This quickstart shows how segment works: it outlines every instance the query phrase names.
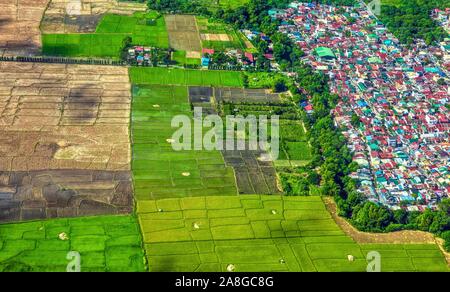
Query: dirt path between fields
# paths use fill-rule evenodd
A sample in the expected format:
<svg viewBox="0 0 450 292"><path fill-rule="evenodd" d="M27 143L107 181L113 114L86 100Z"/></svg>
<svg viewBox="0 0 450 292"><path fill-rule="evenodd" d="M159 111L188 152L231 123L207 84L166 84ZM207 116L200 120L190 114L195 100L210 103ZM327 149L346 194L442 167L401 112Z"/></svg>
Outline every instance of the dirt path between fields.
<svg viewBox="0 0 450 292"><path fill-rule="evenodd" d="M358 243L383 243L406 244L437 244L446 258L448 264L450 267L450 253L446 252L443 247L443 240L434 236L433 234L427 232L406 230L387 233L372 233L359 231L346 220L338 215L336 205L333 199L329 197L323 197L323 200L326 207L339 227L349 236Z"/></svg>

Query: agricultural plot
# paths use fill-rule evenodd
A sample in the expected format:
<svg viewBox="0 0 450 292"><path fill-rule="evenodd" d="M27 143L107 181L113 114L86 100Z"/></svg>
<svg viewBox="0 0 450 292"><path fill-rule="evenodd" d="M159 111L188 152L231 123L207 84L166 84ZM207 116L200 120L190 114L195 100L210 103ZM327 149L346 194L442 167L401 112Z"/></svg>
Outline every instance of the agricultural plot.
<svg viewBox="0 0 450 292"><path fill-rule="evenodd" d="M227 49L237 49L245 51L247 47L240 32L234 29L228 25L220 22L215 22L210 19L203 17L197 16L196 19L197 23L203 48L214 49L214 50L223 51Z"/></svg>
<svg viewBox="0 0 450 292"><path fill-rule="evenodd" d="M202 102L208 102L221 103L225 102L236 103L241 103L245 102L250 103L281 103L282 101L280 94L272 93L268 90L264 89L247 89L243 88L223 87L211 87L193 86L189 86L189 95L191 103ZM214 97L214 100L211 99Z"/></svg>
<svg viewBox="0 0 450 292"><path fill-rule="evenodd" d="M66 258L70 250L80 253L80 267L82 272L95 271L146 271L144 253L141 247L141 237L136 219L130 216L103 216L99 217L74 218L70 219L59 219L0 225L0 271L38 271L65 272L70 260Z"/></svg>
<svg viewBox="0 0 450 292"><path fill-rule="evenodd" d="M244 5L250 1L247 0L218 0L217 2L221 7L228 8L236 8L241 6Z"/></svg>
<svg viewBox="0 0 450 292"><path fill-rule="evenodd" d="M135 197L138 201L177 197L221 195L237 195L233 170L225 165L222 157L219 151L193 150L176 151L172 148L171 141L175 129L171 127L172 118L177 115L185 115L193 117L188 99L188 92L186 87L157 86L144 86L140 85L133 88L132 135L133 160L132 165L134 180Z"/></svg>
<svg viewBox="0 0 450 292"><path fill-rule="evenodd" d="M168 38L165 26L164 18L153 13L136 13L131 16L111 14L104 15L97 27L95 33L47 34L43 34L43 54L53 56L92 57L100 57L119 58L123 46L123 42L126 37L130 36L133 44L138 45L159 47L164 48L168 48Z"/></svg>
<svg viewBox="0 0 450 292"><path fill-rule="evenodd" d="M277 175L272 161L265 161L260 157L264 157L268 154L262 150L237 150L233 151L229 150L225 150L221 152L225 159L226 165L233 167L235 173L237 186L240 194L281 194L278 185Z"/></svg>
<svg viewBox="0 0 450 292"><path fill-rule="evenodd" d="M238 114L244 116L253 115L257 117L261 115L266 115L269 119L273 114L278 115L280 120L279 124L280 136L280 147L279 160L275 161L276 166L293 166L305 164L310 160L312 155L310 147L307 141L306 134L302 125L298 114L292 104L288 103L278 102L274 103L270 101L269 103L253 103L244 101L240 103L234 102L224 102L221 106L220 111L222 115Z"/></svg>
<svg viewBox="0 0 450 292"><path fill-rule="evenodd" d="M43 37L43 47L42 54L48 56L86 57L109 58L118 59L123 45L124 35L120 34L45 34Z"/></svg>
<svg viewBox="0 0 450 292"><path fill-rule="evenodd" d="M262 150L250 150L247 147L247 150L225 150L221 151L227 166L233 167L235 173L237 186L240 194L274 194L281 193L278 187L277 175L273 163L269 161L265 161L262 157L267 157L267 152ZM220 88L189 86L189 100L193 106L202 107L204 114L217 114L216 103L221 102L225 99L240 101L245 100L246 96L257 96L258 99L261 99L261 95L266 98L265 91L243 89L237 88Z"/></svg>
<svg viewBox="0 0 450 292"><path fill-rule="evenodd" d="M131 15L136 12L145 12L147 8L145 3L127 2L116 0L95 0L83 1L83 5L79 6L72 0L50 0L48 7L45 11L41 24L41 29L42 33L47 34L86 33L91 33L95 32L97 25L105 14Z"/></svg>
<svg viewBox="0 0 450 292"><path fill-rule="evenodd" d="M92 15L69 15L65 14L58 17L50 17L47 12L41 24L41 32L48 34L56 33L60 34L75 33L91 33L95 32L97 26L103 16L102 14Z"/></svg>
<svg viewBox="0 0 450 292"><path fill-rule="evenodd" d="M244 102L253 103L281 103L281 98L280 94L270 92L269 90L263 89L253 89L235 88L216 87L214 90L214 95L217 102L231 102L240 103Z"/></svg>
<svg viewBox="0 0 450 292"><path fill-rule="evenodd" d="M195 65L199 65L201 64L201 60L200 58L201 54L199 53L194 55L194 57L188 55L186 51L174 51L172 55L172 60L178 64Z"/></svg>
<svg viewBox="0 0 450 292"><path fill-rule="evenodd" d="M131 155L129 133L129 122L131 98L127 69L121 67L24 63L0 62L0 221L10 221L90 215L130 213L133 205L130 166Z"/></svg>
<svg viewBox="0 0 450 292"><path fill-rule="evenodd" d="M139 45L152 46L164 48L168 48L168 35L165 22L164 17L154 13L144 14L146 13L136 13L132 16L125 16L110 14L105 15L102 19L96 31L98 33L118 33L131 35L133 44Z"/></svg>
<svg viewBox="0 0 450 292"><path fill-rule="evenodd" d="M235 197L207 197L172 199L138 202L137 209L142 230L150 271L226 271L227 266L231 264L235 266L235 271L366 271L366 254L371 251L379 251L382 256L381 271L403 270L408 271L448 271L445 260L436 245L358 245L337 226L327 211L319 197L293 197L248 195ZM353 256L353 260L348 259L349 255Z"/></svg>
<svg viewBox="0 0 450 292"><path fill-rule="evenodd" d="M41 48L41 35L39 27L42 16L49 0L22 0L18 1L4 0L0 0L0 56L26 56L39 55Z"/></svg>
<svg viewBox="0 0 450 292"><path fill-rule="evenodd" d="M199 33L197 28L195 16L191 15L165 15L165 20L169 37L169 41L170 47L175 49L175 50L191 52L191 51L200 52L202 48Z"/></svg>
<svg viewBox="0 0 450 292"><path fill-rule="evenodd" d="M172 69L153 67L148 68L134 67L130 69L130 74L131 82L135 84L162 85L182 85L211 86L242 87L243 85L242 76L242 72L232 71L222 71L200 70Z"/></svg>

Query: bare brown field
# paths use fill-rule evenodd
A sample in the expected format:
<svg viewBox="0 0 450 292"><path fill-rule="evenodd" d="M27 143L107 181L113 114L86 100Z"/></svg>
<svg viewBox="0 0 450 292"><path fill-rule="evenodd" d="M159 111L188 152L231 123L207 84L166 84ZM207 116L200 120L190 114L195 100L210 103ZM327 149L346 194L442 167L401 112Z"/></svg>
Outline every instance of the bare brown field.
<svg viewBox="0 0 450 292"><path fill-rule="evenodd" d="M448 265L450 266L450 253L445 251L443 244L443 240L434 236L434 235L428 232L412 230L406 230L387 233L372 233L359 231L346 220L337 214L337 207L333 199L329 197L323 197L323 200L327 209L330 213L337 224L345 233L358 243L375 243L408 244L436 244L438 245L446 260Z"/></svg>
<svg viewBox="0 0 450 292"><path fill-rule="evenodd" d="M132 194L130 170L130 155L129 124L131 95L127 69L119 67L76 65L19 63L5 62L0 65L0 220L21 220L61 216L73 216L91 214L104 214L128 212L132 210Z"/></svg>
<svg viewBox="0 0 450 292"><path fill-rule="evenodd" d="M227 42L232 40L228 34L201 34L201 38L202 40L211 41L220 41Z"/></svg>
<svg viewBox="0 0 450 292"><path fill-rule="evenodd" d="M186 58L192 58L196 59L194 58L200 59L201 57L201 52L197 51L187 51L186 54Z"/></svg>
<svg viewBox="0 0 450 292"><path fill-rule="evenodd" d="M145 3L132 3L120 2L116 0L82 0L82 5L77 7L69 4L73 2L72 0L49 0L51 1L44 15L41 27L42 33L82 33L95 32L96 27L104 13L110 13L126 15L130 15L139 11L146 11L147 8Z"/></svg>
<svg viewBox="0 0 450 292"><path fill-rule="evenodd" d="M169 42L171 47L177 50L188 51L195 51L200 52L202 48L201 43L199 32L197 27L196 22L195 16L191 15L165 15L165 20L169 37Z"/></svg>
<svg viewBox="0 0 450 292"><path fill-rule="evenodd" d="M43 14L49 0L0 0L0 55L11 56L17 55L24 56L29 56L39 54L41 49L41 35L39 27Z"/></svg>

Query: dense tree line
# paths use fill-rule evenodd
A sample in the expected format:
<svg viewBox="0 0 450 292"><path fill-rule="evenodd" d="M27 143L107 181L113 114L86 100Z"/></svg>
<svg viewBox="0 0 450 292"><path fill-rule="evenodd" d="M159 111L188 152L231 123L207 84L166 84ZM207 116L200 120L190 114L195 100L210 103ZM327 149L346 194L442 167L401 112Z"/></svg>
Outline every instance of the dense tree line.
<svg viewBox="0 0 450 292"><path fill-rule="evenodd" d="M437 8L444 8L449 5L447 0L399 0L398 5L383 4L381 7L381 14L380 18L385 25L391 30L401 43L410 44L414 43L414 39L421 38L429 45L441 41L448 36L445 30L436 23L430 16L432 9Z"/></svg>

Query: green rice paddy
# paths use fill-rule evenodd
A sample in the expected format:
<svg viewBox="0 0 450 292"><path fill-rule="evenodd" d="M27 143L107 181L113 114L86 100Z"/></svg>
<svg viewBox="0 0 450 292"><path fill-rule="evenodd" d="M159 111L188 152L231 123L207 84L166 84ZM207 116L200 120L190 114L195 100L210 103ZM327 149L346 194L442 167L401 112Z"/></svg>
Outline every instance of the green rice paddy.
<svg viewBox="0 0 450 292"><path fill-rule="evenodd" d="M137 84L162 85L187 85L210 86L241 87L243 86L242 79L242 72L234 71L222 71L200 70L172 69L157 67L148 67L144 68L140 67L130 68L130 78L132 83Z"/></svg>
<svg viewBox="0 0 450 292"><path fill-rule="evenodd" d="M141 244L142 240L136 218L131 216L98 216L92 217L48 220L0 225L0 271L65 271L69 261L66 257L69 251L79 252L81 261L81 271L146 271L144 255ZM63 233L66 237L64 240L60 238Z"/></svg>
<svg viewBox="0 0 450 292"><path fill-rule="evenodd" d="M338 227L326 209L320 197L293 197L248 195L236 197L209 197L170 199L138 203L137 210L142 229L150 271L225 271L228 264L233 264L238 271L366 271L367 263L366 256L369 251L378 251L381 255L381 271L448 271L446 263L436 245L366 244L357 244ZM354 257L351 262L348 258L349 254Z"/></svg>
<svg viewBox="0 0 450 292"><path fill-rule="evenodd" d="M136 13L132 16L128 16L108 14L103 17L97 28L96 33L102 34L118 33L127 35L131 35L133 43L137 45L153 46L165 48L168 48L168 37L164 17L157 17L154 21L155 15L153 14L148 14Z"/></svg>
<svg viewBox="0 0 450 292"><path fill-rule="evenodd" d="M42 36L43 48L43 54L50 56L84 57L100 57L119 58L123 40L125 36L122 34L45 34Z"/></svg>
<svg viewBox="0 0 450 292"><path fill-rule="evenodd" d="M227 103L223 105L223 115L238 114L245 116L252 115L256 116L265 115L269 117L275 112L280 118L279 134L280 138L280 151L278 160L274 162L276 166L288 166L292 164L297 165L306 164L312 159L311 149L303 126L299 116L295 109L291 103L287 103L276 105L256 104L250 104L244 103L240 104L236 103Z"/></svg>
<svg viewBox="0 0 450 292"><path fill-rule="evenodd" d="M44 55L55 56L80 57L107 57L115 59L119 59L123 44L123 40L129 35L132 39L132 43L136 45L153 46L164 48L168 48L168 35L163 17L156 17L154 13L136 13L131 16L108 14L104 16L98 25L95 33L51 34L42 34L43 52Z"/></svg>
<svg viewBox="0 0 450 292"><path fill-rule="evenodd" d="M135 189L135 196L137 200L147 200L176 197L219 195L237 195L233 169L225 166L223 158L219 151L193 150L187 150L177 151L173 150L171 142L172 136L176 129L171 127L172 118L178 115L185 115L193 119L188 97L187 87L181 86L134 86L133 91L132 116L132 140L133 158L132 165Z"/></svg>
<svg viewBox="0 0 450 292"><path fill-rule="evenodd" d="M137 211L143 236L149 271L225 271L230 263L239 271L365 271L367 264L366 257L369 252L376 251L381 254L381 271L449 271L446 263L438 247L432 244L357 244L338 227L324 207L320 197L293 197L249 195L229 197L216 196L137 201ZM65 271L69 261L66 257L69 251L78 251L81 256L81 271L146 271L141 244L141 237L134 216L98 216L82 218L60 219L0 225L0 271ZM62 232L68 236L66 240L59 239ZM353 261L348 260L349 254L353 256Z"/></svg>

